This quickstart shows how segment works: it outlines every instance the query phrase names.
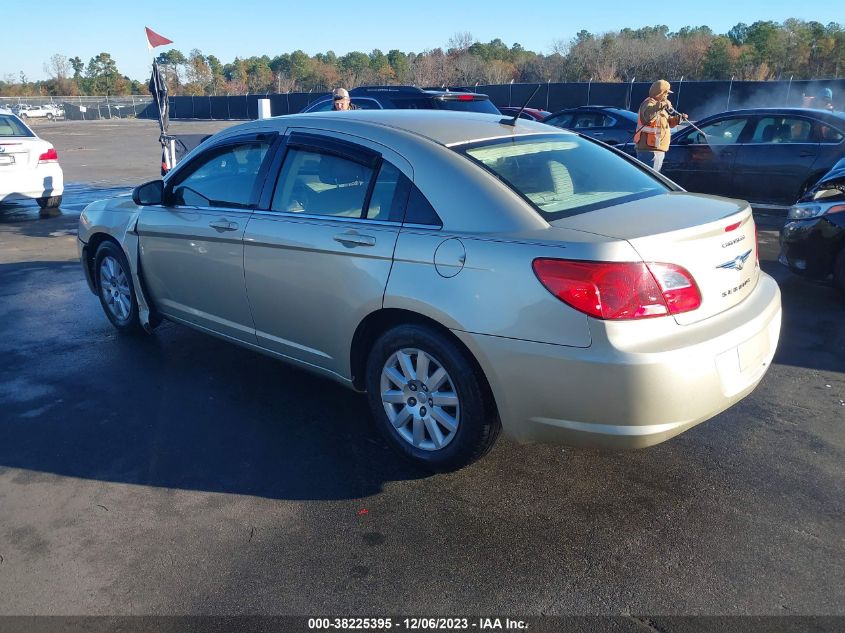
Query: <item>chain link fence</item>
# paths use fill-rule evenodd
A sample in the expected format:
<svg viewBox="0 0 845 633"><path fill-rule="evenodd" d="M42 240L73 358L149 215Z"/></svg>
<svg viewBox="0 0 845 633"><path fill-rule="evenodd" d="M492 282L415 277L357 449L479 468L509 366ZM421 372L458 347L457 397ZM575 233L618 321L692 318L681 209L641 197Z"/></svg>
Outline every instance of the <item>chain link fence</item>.
<svg viewBox="0 0 845 633"><path fill-rule="evenodd" d="M672 100L676 109L697 118L732 109L770 107L813 107L824 90L832 90L835 110L845 110L845 79L788 81L681 81L672 81L674 93ZM249 120L258 118L258 100L269 99L273 116L297 113L328 92L278 94L257 94L226 96L185 96L169 97L170 119L233 120ZM548 82L543 84L526 106L552 111L584 105L602 105L635 110L648 93L650 82L607 83L593 82L555 83ZM150 96L135 96L113 97L0 97L0 105L8 107L23 103L31 105L52 104L63 109L65 118L82 120L135 118L158 119L158 114ZM523 105L537 86L533 84L476 85L457 89L487 94L495 105L501 107Z"/></svg>

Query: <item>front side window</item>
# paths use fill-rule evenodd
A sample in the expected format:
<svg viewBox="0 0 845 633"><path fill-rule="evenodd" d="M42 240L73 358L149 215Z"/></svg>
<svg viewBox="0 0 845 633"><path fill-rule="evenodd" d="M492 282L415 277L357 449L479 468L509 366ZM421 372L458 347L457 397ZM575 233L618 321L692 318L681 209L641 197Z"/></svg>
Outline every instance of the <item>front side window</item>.
<svg viewBox="0 0 845 633"><path fill-rule="evenodd" d="M254 191L259 171L270 145L269 141L249 141L231 145L210 149L195 168L185 177L180 179L172 188L172 202L178 206L223 207L248 208L254 203Z"/></svg>
<svg viewBox="0 0 845 633"><path fill-rule="evenodd" d="M454 148L494 174L524 198L548 221L634 200L666 193L670 189L660 181L624 158L585 139L567 135L532 135L483 142Z"/></svg>
<svg viewBox="0 0 845 633"><path fill-rule="evenodd" d="M372 169L352 160L333 154L298 148L290 148L287 154L275 190L271 207L274 211L357 218L362 217L369 184L373 174Z"/></svg>
<svg viewBox="0 0 845 633"><path fill-rule="evenodd" d="M545 120L544 119L544 123L558 127L563 128L570 128L571 124L572 124L573 114L569 113L559 115L550 117Z"/></svg>
<svg viewBox="0 0 845 633"><path fill-rule="evenodd" d="M688 142L696 144L724 145L737 143L744 128L747 122L747 118L732 118L718 121L703 126L699 126L700 130L696 130L687 136Z"/></svg>

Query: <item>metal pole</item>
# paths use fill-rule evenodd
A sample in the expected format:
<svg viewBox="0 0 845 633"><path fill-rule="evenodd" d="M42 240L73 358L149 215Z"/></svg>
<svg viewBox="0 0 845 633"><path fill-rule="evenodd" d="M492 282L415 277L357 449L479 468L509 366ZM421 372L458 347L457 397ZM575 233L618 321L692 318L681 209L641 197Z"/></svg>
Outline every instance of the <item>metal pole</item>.
<svg viewBox="0 0 845 633"><path fill-rule="evenodd" d="M731 109L730 108L730 101L731 97L732 85L734 78L733 74L730 80L729 89L727 100L726 109L727 110Z"/></svg>
<svg viewBox="0 0 845 633"><path fill-rule="evenodd" d="M510 107L512 104L512 87L514 79L513 81L513 78L510 82L509 87L509 99L508 106Z"/></svg>
<svg viewBox="0 0 845 633"><path fill-rule="evenodd" d="M630 107L632 95L632 90L633 84L635 80L635 77L631 77L633 78L629 84L629 89L627 102L627 109L630 110Z"/></svg>
<svg viewBox="0 0 845 633"><path fill-rule="evenodd" d="M785 102L785 106L789 106L789 99L791 91L791 85L794 75L791 75L789 80L787 92Z"/></svg>
<svg viewBox="0 0 845 633"><path fill-rule="evenodd" d="M547 82L547 89L546 110L547 111L549 110L549 106L550 88L550 79L548 79Z"/></svg>
<svg viewBox="0 0 845 633"><path fill-rule="evenodd" d="M683 81L684 80L684 76L682 75L680 79L676 96L676 102L675 106L680 112L680 99Z"/></svg>
<svg viewBox="0 0 845 633"><path fill-rule="evenodd" d="M587 97L586 101L586 105L590 105L590 97L591 85L593 78L592 76L591 76L588 83Z"/></svg>

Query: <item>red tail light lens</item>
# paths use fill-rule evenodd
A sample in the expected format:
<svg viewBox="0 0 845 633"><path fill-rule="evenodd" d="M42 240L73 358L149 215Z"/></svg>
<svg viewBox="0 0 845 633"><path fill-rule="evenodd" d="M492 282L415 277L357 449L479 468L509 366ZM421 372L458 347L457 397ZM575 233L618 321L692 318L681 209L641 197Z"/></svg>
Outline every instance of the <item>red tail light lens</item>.
<svg viewBox="0 0 845 633"><path fill-rule="evenodd" d="M54 148L50 148L50 149L43 153L39 157L39 163L58 162L58 156L56 151Z"/></svg>
<svg viewBox="0 0 845 633"><path fill-rule="evenodd" d="M622 262L589 262L553 259L538 259L533 261L533 270L540 281L554 296L576 309L595 318L606 320L618 320L647 318L681 313L697 309L701 304L701 294L690 273L680 266L662 263Z"/></svg>
<svg viewBox="0 0 845 633"><path fill-rule="evenodd" d="M460 101L473 101L474 97L471 95L460 95L456 98Z"/></svg>

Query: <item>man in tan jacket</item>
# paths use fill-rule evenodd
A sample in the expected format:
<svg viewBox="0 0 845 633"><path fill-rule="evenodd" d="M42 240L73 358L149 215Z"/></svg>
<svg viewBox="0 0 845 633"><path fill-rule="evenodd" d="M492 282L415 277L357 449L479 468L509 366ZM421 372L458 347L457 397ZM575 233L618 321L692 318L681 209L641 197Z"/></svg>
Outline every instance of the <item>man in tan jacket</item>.
<svg viewBox="0 0 845 633"><path fill-rule="evenodd" d="M688 118L686 114L676 113L669 115L674 110L667 96L672 93L670 83L661 79L652 84L649 91L649 96L641 104L638 111L637 130L634 137L638 159L648 165L656 171L660 171L665 153L669 148L671 135L670 128L677 126L681 121Z"/></svg>

